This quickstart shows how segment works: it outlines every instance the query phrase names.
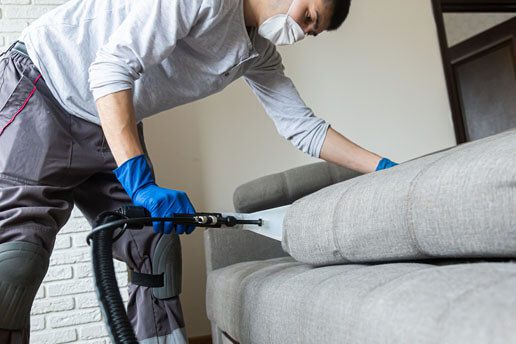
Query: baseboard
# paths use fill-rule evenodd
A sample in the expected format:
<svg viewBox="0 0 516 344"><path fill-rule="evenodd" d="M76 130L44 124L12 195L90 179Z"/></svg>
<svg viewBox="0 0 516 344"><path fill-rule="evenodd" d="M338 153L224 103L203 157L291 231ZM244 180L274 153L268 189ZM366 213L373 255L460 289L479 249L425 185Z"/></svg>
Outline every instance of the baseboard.
<svg viewBox="0 0 516 344"><path fill-rule="evenodd" d="M203 336L193 337L189 338L189 344L212 344L212 336L210 335L207 335Z"/></svg>

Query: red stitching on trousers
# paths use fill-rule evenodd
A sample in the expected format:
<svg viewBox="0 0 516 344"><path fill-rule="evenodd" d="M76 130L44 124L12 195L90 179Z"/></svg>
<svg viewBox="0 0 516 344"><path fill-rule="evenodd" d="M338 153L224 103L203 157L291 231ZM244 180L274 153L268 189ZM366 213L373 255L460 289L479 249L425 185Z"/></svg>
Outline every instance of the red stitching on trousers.
<svg viewBox="0 0 516 344"><path fill-rule="evenodd" d="M8 122L0 131L0 136L2 135L4 131L15 119L24 108L27 104L29 100L32 96L36 90L36 85L37 81L41 78L41 74L40 73L33 83L34 85L34 87L29 94L22 105L12 117Z"/></svg>

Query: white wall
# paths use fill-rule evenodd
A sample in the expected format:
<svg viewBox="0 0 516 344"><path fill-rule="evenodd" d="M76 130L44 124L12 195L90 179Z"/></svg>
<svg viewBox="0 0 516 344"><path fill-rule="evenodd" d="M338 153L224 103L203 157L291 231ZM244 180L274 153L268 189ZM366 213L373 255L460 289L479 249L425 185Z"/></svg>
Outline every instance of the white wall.
<svg viewBox="0 0 516 344"><path fill-rule="evenodd" d="M440 54L430 0L362 0L353 2L350 18L340 30L306 40L294 46L281 49L287 73L291 76L308 105L320 116L329 121L336 130L363 146L399 162L454 145L455 141ZM289 168L319 161L301 153L278 135L275 128L245 84L239 80L221 93L200 101L161 114L145 121L147 143L161 185L186 191L198 211L232 211L232 193L237 186L252 179ZM202 230L197 230L190 236L182 236L184 277L182 298L189 336L208 334L209 329L204 310L205 271Z"/></svg>

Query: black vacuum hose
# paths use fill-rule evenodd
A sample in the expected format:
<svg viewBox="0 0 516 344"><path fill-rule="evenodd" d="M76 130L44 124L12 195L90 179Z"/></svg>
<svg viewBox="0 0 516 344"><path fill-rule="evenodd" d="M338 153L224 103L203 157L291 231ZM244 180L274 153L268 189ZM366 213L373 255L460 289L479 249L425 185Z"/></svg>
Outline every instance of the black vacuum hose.
<svg viewBox="0 0 516 344"><path fill-rule="evenodd" d="M175 214L171 217L150 217L149 213L145 208L132 206L125 206L115 211L108 211L99 215L95 222L95 227L87 237L87 242L92 248L92 258L95 287L101 310L113 342L117 344L138 344L133 328L127 316L115 275L112 252L112 244L123 234L126 229L141 229L152 224L153 221L168 222L198 226L217 228L223 226L232 227L238 224L251 224L262 225L262 219L254 220L239 220L232 216L225 217L218 213ZM123 228L121 232L113 239L114 231L118 228Z"/></svg>
<svg viewBox="0 0 516 344"><path fill-rule="evenodd" d="M92 233L92 258L97 296L101 303L101 309L111 336L114 343L131 344L138 344L133 328L129 321L120 293L116 278L113 262L112 252L113 234L116 228L109 228ZM97 221L97 225L101 225L113 221L119 220L119 217L111 213L109 216L100 217Z"/></svg>

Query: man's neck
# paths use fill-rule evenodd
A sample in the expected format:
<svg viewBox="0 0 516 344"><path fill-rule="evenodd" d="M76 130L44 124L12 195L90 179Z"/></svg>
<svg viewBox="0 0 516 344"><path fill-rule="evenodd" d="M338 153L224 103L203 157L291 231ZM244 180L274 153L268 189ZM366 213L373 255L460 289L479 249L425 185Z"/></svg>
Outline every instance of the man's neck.
<svg viewBox="0 0 516 344"><path fill-rule="evenodd" d="M258 27L259 21L258 15L259 11L258 10L260 6L259 1L255 0L243 0L244 2L244 15L246 27L248 27L248 33L249 31L249 27Z"/></svg>

